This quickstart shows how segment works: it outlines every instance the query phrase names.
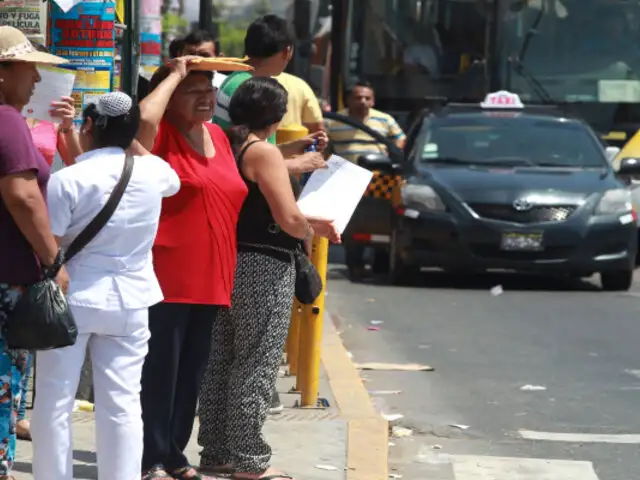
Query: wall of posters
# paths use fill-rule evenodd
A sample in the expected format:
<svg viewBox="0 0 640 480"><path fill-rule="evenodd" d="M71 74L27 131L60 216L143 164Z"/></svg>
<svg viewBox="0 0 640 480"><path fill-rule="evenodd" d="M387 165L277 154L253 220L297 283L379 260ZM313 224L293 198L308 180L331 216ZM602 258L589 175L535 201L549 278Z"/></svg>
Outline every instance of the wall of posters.
<svg viewBox="0 0 640 480"><path fill-rule="evenodd" d="M43 0L0 0L0 26L5 25L12 26L22 31L31 41L42 44L46 42L47 17L46 14L46 3L43 9Z"/></svg>
<svg viewBox="0 0 640 480"><path fill-rule="evenodd" d="M162 29L161 14L162 0L140 0L140 49L141 53L140 62L140 75L149 79L155 71L161 65L162 43Z"/></svg>
<svg viewBox="0 0 640 480"><path fill-rule="evenodd" d="M51 33L50 38L50 46L52 53L64 57L70 61L70 67L76 71L76 80L73 92L79 119L82 110L97 97L111 90L115 51L115 3L110 1L84 1L75 5L68 12L64 12L57 4L53 3L50 10Z"/></svg>

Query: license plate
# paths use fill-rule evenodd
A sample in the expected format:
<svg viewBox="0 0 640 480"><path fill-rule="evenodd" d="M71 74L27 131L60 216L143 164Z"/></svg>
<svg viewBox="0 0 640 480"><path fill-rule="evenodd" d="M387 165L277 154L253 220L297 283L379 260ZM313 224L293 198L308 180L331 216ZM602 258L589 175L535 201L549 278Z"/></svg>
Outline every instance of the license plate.
<svg viewBox="0 0 640 480"><path fill-rule="evenodd" d="M502 250L511 251L540 251L544 248L542 243L543 237L542 233L506 233L502 235L501 248Z"/></svg>

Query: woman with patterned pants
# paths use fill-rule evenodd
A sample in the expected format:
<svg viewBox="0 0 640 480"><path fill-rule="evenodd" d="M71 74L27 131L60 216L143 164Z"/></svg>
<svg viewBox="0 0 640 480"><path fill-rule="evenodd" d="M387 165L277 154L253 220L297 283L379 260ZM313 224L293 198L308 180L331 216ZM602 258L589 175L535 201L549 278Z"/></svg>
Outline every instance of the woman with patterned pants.
<svg viewBox="0 0 640 480"><path fill-rule="evenodd" d="M229 105L229 115L235 126L228 133L237 155L238 168L250 192L241 210L237 228L238 258L231 309L220 312L214 323L211 354L200 397L200 422L199 443L204 447L201 456L201 470L216 473L233 473L232 479L243 480L292 478L270 468L271 449L262 436L262 428L266 419L288 330L295 285L294 253L302 242L309 242L315 233L339 242L340 237L331 221L307 218L298 209L284 159L277 147L265 141L275 132L287 108L287 92L273 78L253 77L242 84L236 91Z"/></svg>

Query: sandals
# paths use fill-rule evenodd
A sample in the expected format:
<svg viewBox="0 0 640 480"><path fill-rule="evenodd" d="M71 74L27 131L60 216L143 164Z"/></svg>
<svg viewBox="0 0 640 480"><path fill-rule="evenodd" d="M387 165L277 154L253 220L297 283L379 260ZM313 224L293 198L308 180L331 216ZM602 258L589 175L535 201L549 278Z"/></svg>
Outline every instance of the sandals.
<svg viewBox="0 0 640 480"><path fill-rule="evenodd" d="M204 480L202 476L198 472L195 468L189 465L178 469L171 472L171 478L178 480ZM186 475L190 473L193 473L193 475Z"/></svg>
<svg viewBox="0 0 640 480"><path fill-rule="evenodd" d="M175 480L173 476L169 475L164 469L163 467L157 466L159 467L154 467L147 472L142 476L142 480Z"/></svg>

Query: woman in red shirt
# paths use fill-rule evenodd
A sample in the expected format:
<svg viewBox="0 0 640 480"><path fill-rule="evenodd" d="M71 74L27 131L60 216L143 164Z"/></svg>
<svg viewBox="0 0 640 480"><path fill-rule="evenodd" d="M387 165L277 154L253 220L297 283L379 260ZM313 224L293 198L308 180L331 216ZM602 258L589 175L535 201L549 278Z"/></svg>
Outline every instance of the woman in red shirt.
<svg viewBox="0 0 640 480"><path fill-rule="evenodd" d="M159 228L153 251L155 269L165 297L165 301L151 308L149 314L150 342L142 379L142 400L144 427L144 443L143 470L145 479L199 479L198 473L189 463L183 452L192 432L200 384L205 371L211 343L212 326L218 310L230 306L236 263L236 226L240 209L247 194L247 188L238 172L228 139L219 127L208 122L212 118L215 102L211 72L188 71L189 57L180 57L157 70L150 82L150 94L140 103L142 124L137 138L141 146L167 161L180 177L182 187L178 194L164 201Z"/></svg>

